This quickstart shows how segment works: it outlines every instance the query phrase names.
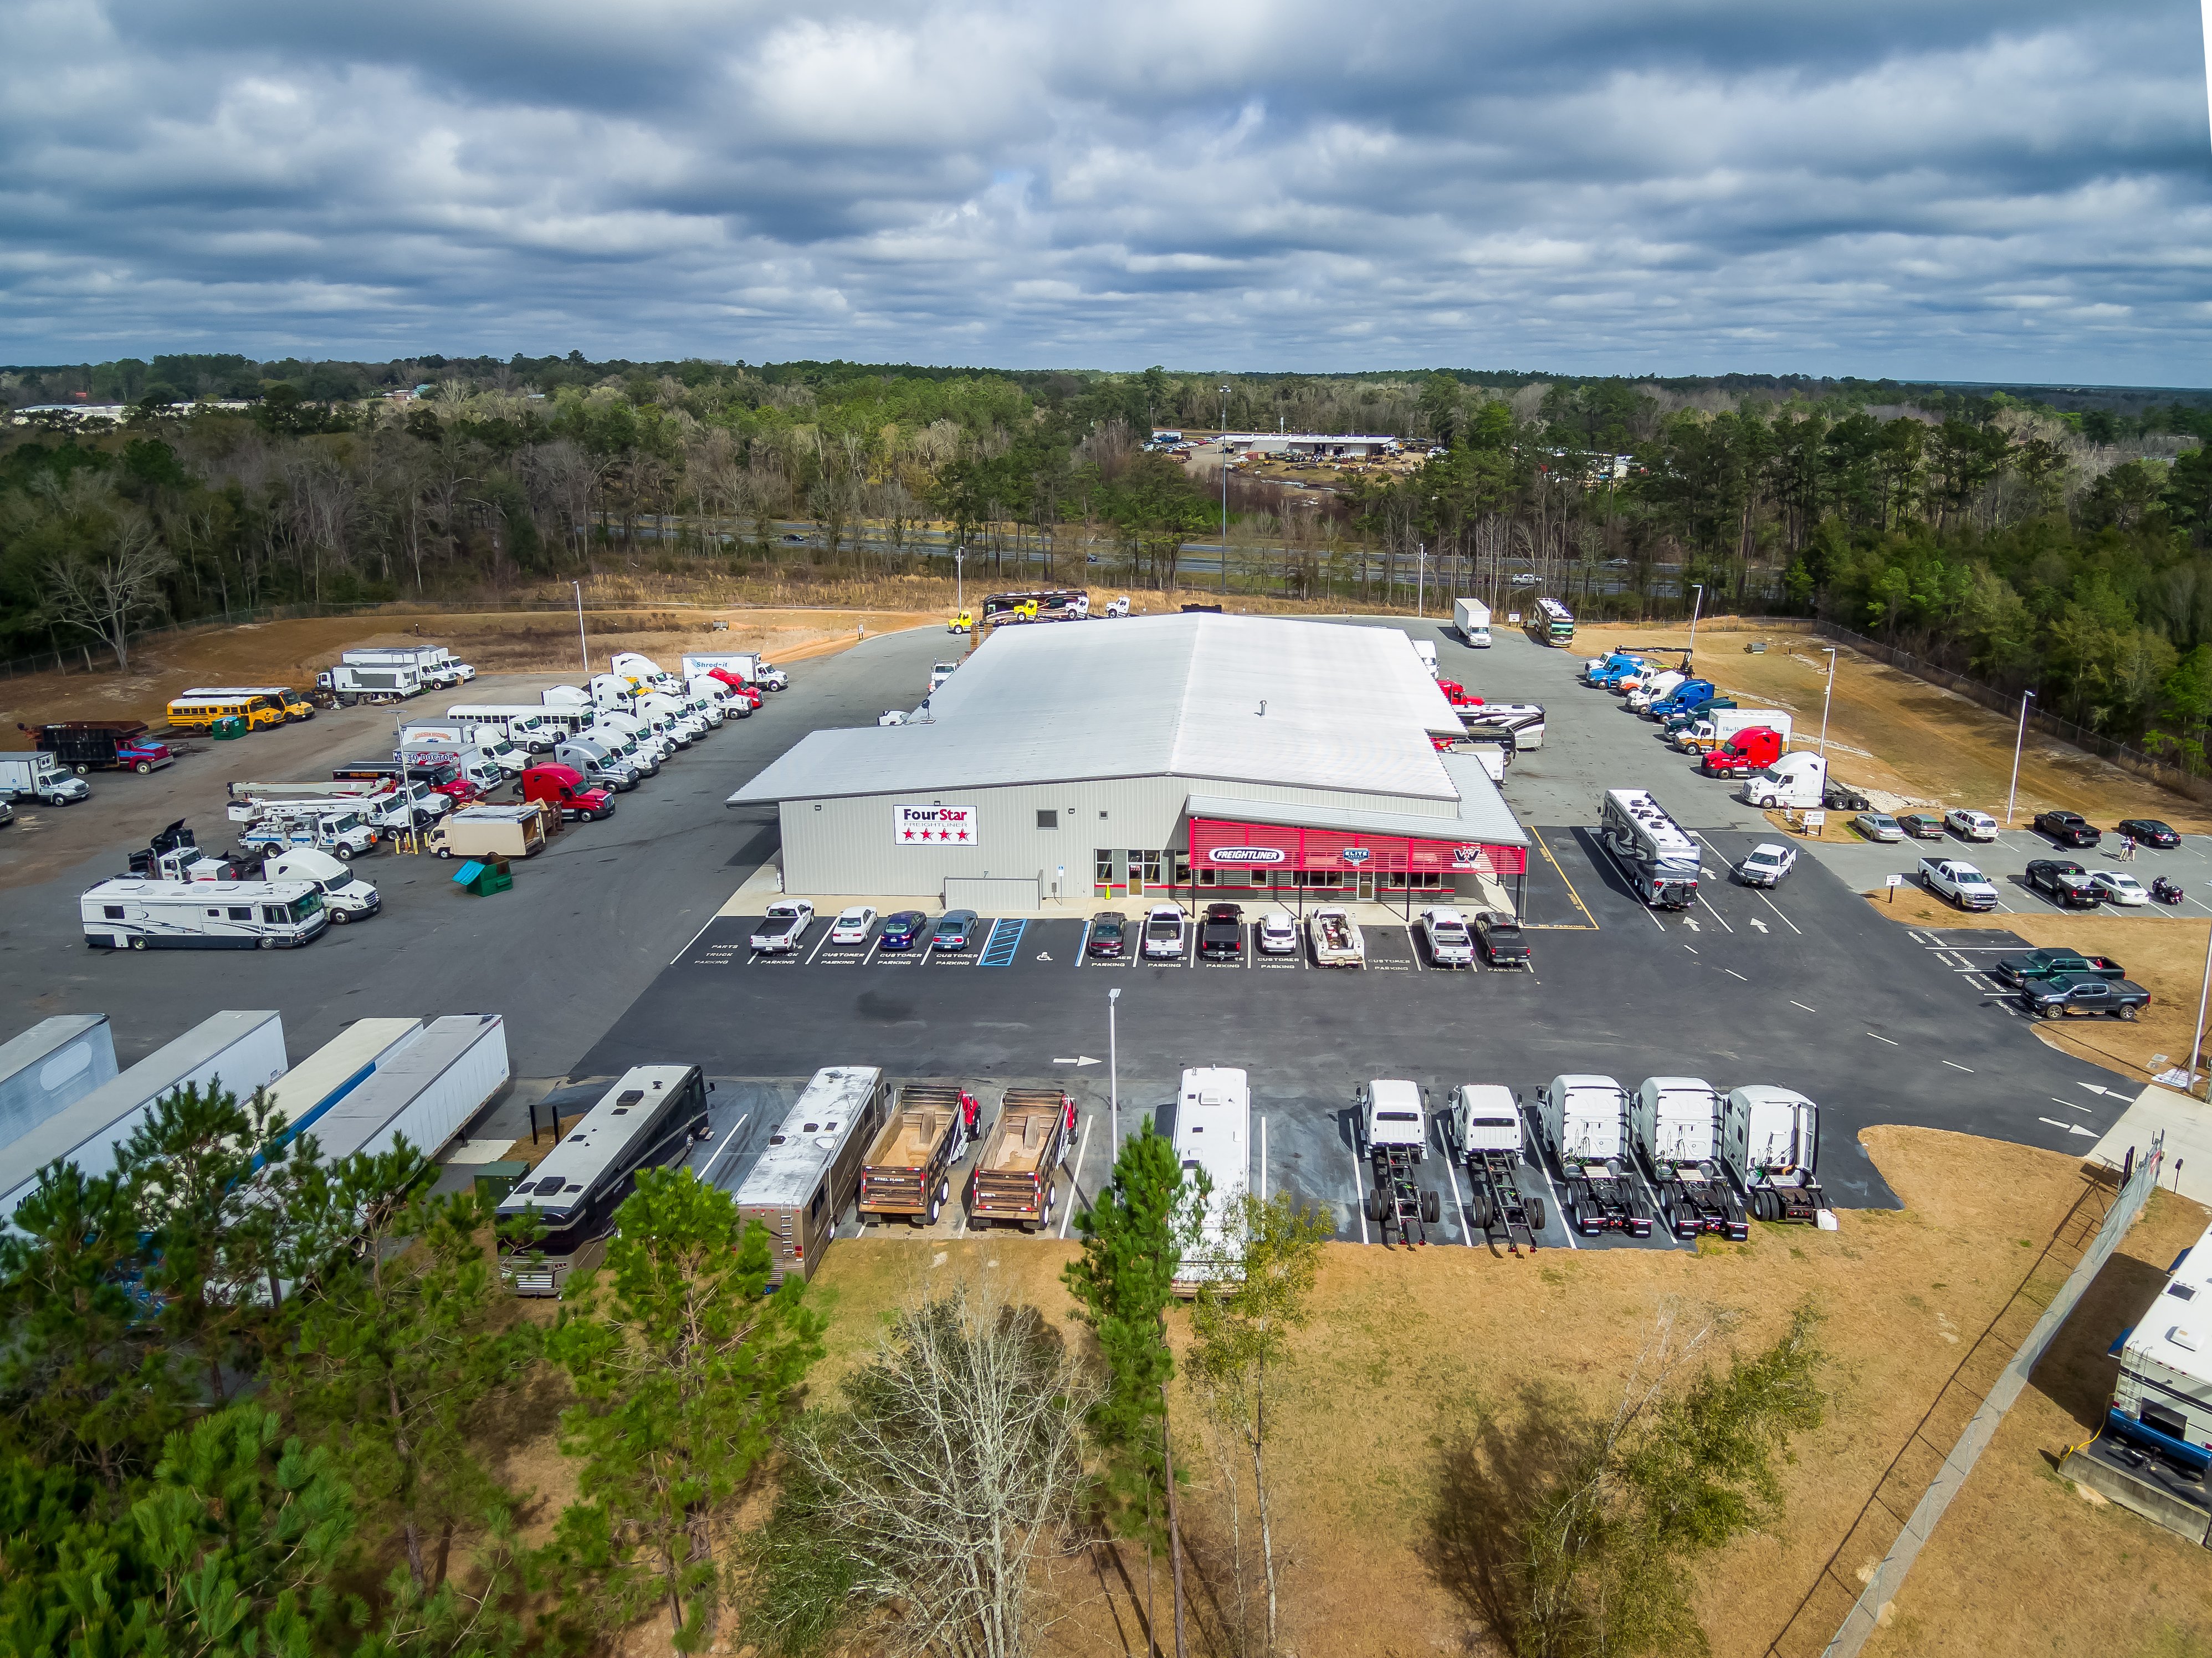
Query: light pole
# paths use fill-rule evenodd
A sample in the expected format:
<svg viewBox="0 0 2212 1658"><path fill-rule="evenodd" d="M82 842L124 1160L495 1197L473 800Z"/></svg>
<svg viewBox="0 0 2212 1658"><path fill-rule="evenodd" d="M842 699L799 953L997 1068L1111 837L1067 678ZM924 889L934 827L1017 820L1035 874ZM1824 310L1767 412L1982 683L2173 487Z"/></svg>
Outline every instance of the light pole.
<svg viewBox="0 0 2212 1658"><path fill-rule="evenodd" d="M1230 387L1221 386L1223 428L1222 434L1220 560L1219 592L1226 595L1227 530L1226 487L1227 482L1229 446L1226 426L1226 399Z"/></svg>
<svg viewBox="0 0 2212 1658"><path fill-rule="evenodd" d="M1424 543L1417 543L1417 616L1425 616L1425 547Z"/></svg>
<svg viewBox="0 0 2212 1658"><path fill-rule="evenodd" d="M964 582L963 579L964 546L957 546L953 556L956 566L956 615L964 612Z"/></svg>
<svg viewBox="0 0 2212 1658"><path fill-rule="evenodd" d="M1694 598L1693 609L1685 666L1686 670L1694 659L1694 648L1695 635L1701 608L1704 584L1693 584Z"/></svg>
<svg viewBox="0 0 2212 1658"><path fill-rule="evenodd" d="M588 682L590 676L587 641L586 636L584 613L581 599L580 580L571 580L576 594L578 624L583 675Z"/></svg>
<svg viewBox="0 0 2212 1658"><path fill-rule="evenodd" d="M2204 981L2200 992L2200 1005L2188 1067L2189 1083L2187 1091L2195 1093L2197 1066L2204 1038L2208 997L2212 997L2212 934L2209 934Z"/></svg>
<svg viewBox="0 0 2212 1658"><path fill-rule="evenodd" d="M1115 1007L1121 989L1117 987L1109 990L1109 1160L1110 1168L1118 1154L1118 1059Z"/></svg>
<svg viewBox="0 0 2212 1658"><path fill-rule="evenodd" d="M1819 749L1821 756L1825 757L1825 744L1832 693L1832 685L1837 658L1837 647L1826 647L1830 659L1826 686L1824 693L1823 714Z"/></svg>
<svg viewBox="0 0 2212 1658"><path fill-rule="evenodd" d="M2016 800L2018 773L2024 740L2025 723L2029 704L2035 694L2032 689L2023 693L2008 805L2006 824L2008 829L2011 825ZM2195 1056L2192 1051L2191 1067L2193 1072Z"/></svg>

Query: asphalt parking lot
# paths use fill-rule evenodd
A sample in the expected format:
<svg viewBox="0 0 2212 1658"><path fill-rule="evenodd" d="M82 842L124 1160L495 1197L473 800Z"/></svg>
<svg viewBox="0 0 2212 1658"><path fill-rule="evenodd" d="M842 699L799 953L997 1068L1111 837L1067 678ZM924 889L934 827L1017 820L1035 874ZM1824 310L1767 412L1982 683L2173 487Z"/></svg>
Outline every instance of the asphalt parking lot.
<svg viewBox="0 0 2212 1658"><path fill-rule="evenodd" d="M376 855L361 871L386 892L386 914L291 954L161 952L110 957L83 947L76 894L120 865L130 840L97 847L64 878L0 892L0 986L23 1017L76 1010L111 1013L125 1064L220 1007L280 1007L297 1059L356 1016L492 1009L507 1014L517 1076L568 1082L579 1100L630 1064L685 1060L716 1078L712 1138L692 1154L706 1177L734 1187L806 1078L825 1064L877 1063L894 1077L963 1079L993 1111L1006 1084L1057 1081L1077 1097L1085 1119L1073 1176L1079 1195L1094 1192L1110 1166L1114 1096L1124 1133L1149 1114L1165 1130L1184 1066L1231 1064L1250 1072L1256 1118L1252 1182L1331 1207L1340 1237L1372 1240L1352 1133L1352 1090L1370 1078L1407 1077L1437 1097L1463 1082L1504 1082L1523 1095L1560 1072L1705 1076L1721 1089L1760 1081L1798 1089L1823 1107L1821 1180L1843 1207L1893 1202L1855 1137L1867 1125L1900 1121L2079 1151L2095 1143L2135 1095L2134 1084L2042 1045L1978 975L2002 935L1907 932L1870 909L1852 856L1910 869L1899 848L1820 848L1771 893L1734 884L1727 869L1771 828L1662 745L1613 698L1570 683L1579 657L1539 648L1505 630L1490 652L1442 641L1443 670L1492 698L1542 701L1551 710L1546 746L1516 759L1504 790L1534 841L1528 894L1534 970L1437 970L1407 926L1368 926L1368 967L1333 972L1256 957L1248 934L1243 963L1166 962L1089 960L1080 920L986 917L960 957L828 944L829 918L818 918L793 958L762 960L748 945L754 916L717 914L776 845L773 814L726 811L726 795L811 728L871 723L879 708L909 701L945 640L925 629L798 667L791 690L672 760L603 823L573 826L493 899L453 892L446 865ZM1606 786L1650 786L1710 852L1697 904L1662 914L1633 900L1588 829ZM1439 1196L1438 1242L1466 1242L1467 1178L1436 1151L1419 1176ZM1547 1206L1547 1243L1566 1246L1550 1170L1529 1166L1521 1183ZM2203 841L2165 856L2206 862ZM2040 838L2014 835L2022 867ZM1632 1248L1680 1248L1662 1233Z"/></svg>

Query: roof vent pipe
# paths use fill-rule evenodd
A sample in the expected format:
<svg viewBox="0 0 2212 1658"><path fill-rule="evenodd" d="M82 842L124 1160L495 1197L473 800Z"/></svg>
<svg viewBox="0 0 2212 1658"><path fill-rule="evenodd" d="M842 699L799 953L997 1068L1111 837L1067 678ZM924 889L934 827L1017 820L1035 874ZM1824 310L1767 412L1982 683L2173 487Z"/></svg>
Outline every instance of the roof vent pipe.
<svg viewBox="0 0 2212 1658"><path fill-rule="evenodd" d="M1264 717L1267 711L1267 703L1264 699L1260 701L1258 708L1258 716Z"/></svg>

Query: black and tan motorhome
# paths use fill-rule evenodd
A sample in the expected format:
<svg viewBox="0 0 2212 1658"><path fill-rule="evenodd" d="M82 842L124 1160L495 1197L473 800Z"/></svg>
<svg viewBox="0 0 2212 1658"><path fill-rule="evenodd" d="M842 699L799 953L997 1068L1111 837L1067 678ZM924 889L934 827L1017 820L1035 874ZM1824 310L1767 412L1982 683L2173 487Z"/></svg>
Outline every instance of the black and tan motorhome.
<svg viewBox="0 0 2212 1658"><path fill-rule="evenodd" d="M834 1234L837 1218L856 1195L863 1159L888 1114L889 1091L883 1071L876 1067L845 1066L818 1070L783 1121L735 1196L742 1220L762 1222L770 1233L773 1266L769 1284L774 1289L790 1272L810 1278Z"/></svg>

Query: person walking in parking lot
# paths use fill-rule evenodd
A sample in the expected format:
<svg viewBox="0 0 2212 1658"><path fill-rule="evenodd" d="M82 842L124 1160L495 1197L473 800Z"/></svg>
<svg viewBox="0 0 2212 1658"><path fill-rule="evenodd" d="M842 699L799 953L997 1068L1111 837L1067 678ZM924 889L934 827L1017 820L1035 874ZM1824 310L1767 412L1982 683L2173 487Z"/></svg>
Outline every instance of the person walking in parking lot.
<svg viewBox="0 0 2212 1658"><path fill-rule="evenodd" d="M2120 861L2135 862L2136 843L2132 836L2123 835L2120 844Z"/></svg>
<svg viewBox="0 0 2212 1658"><path fill-rule="evenodd" d="M963 1090L962 1100L963 1123L963 1145L975 1143L977 1137L979 1106L974 1095Z"/></svg>

